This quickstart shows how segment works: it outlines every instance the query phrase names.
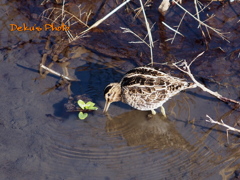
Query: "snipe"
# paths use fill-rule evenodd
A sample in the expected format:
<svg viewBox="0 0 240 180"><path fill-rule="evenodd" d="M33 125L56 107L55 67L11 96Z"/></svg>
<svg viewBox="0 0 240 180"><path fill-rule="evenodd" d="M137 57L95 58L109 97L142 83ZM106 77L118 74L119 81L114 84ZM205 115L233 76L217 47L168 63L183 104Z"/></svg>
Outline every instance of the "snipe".
<svg viewBox="0 0 240 180"><path fill-rule="evenodd" d="M106 112L112 102L121 101L128 104L136 109L144 111L151 110L152 114L156 114L155 109L160 107L163 114L165 117L165 111L162 105L168 100L175 95L181 91L190 88L194 88L197 86L193 83L188 82L183 79L177 78L162 72L151 67L138 67L131 70L125 74L120 83L111 83L105 88L104 93L106 101L105 106L103 111Z"/></svg>

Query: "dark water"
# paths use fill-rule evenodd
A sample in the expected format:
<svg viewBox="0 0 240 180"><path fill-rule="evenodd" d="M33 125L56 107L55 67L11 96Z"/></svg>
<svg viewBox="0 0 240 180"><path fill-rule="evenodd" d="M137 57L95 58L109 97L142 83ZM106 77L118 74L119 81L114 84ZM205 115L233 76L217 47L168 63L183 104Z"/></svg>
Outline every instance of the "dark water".
<svg viewBox="0 0 240 180"><path fill-rule="evenodd" d="M240 169L239 133L228 131L229 145L227 141L226 128L206 122L206 114L217 120L223 119L226 124L239 128L239 109L234 110L232 106L222 102L199 89L192 89L175 96L164 105L166 110L167 118L162 117L160 111L151 119L147 118L148 112L137 111L122 103L113 103L110 107L108 116L104 115L102 111L104 104L103 90L108 83L119 81L125 72L137 66L150 63L149 49L142 44L129 44L128 41L137 41L132 34L123 34L120 27L127 27L140 35L146 33L141 18L134 20L133 8L139 7L138 1L132 2L112 16L97 28L88 33L88 37L69 43L66 34L60 32L40 31L11 31L10 24L37 26L43 27L48 21L40 21L39 17L44 10L51 7L61 8L63 4L51 2L40 7L41 1L7 1L1 0L1 6L0 77L1 81L0 126L0 179L58 179L71 180L80 179L84 180L99 179L109 180L168 179L239 179ZM153 37L156 41L154 49L154 63L174 62L183 58L189 61L202 51L207 51L192 66L193 73L199 81L212 90L232 99L239 100L240 77L239 72L240 67L239 16L240 6L238 2L232 3L213 2L201 15L201 19L206 19L208 15L215 14L215 18L209 20L208 24L224 32L230 32L226 35L230 43L224 40L210 30L211 39L203 37L196 21L186 16L179 30L185 37L177 36L173 43L164 40L173 37L174 33L161 24L161 19L172 27L178 25L184 12L176 6L172 7L164 18L159 15L157 8L161 1L155 1L146 11L151 24L156 23L153 29ZM68 70L71 75L81 81L72 82L71 87L72 95L83 95L95 102L99 109L89 114L88 118L84 121L78 120L77 112L66 112L63 105L69 100L66 88L60 87L44 95L40 95L59 82L59 77L50 74L45 78L41 79L38 73L39 65L45 53L47 65L55 59L59 62L54 62L53 69L62 73L63 62L66 58L70 62ZM85 11L92 10L88 24L92 24L117 6L116 2L109 1L83 2L77 0L68 2L66 9L74 14L78 14L79 10L76 6L81 4ZM194 12L193 3L183 3L184 7ZM83 26L71 26L74 33L82 30ZM183 76L177 70L165 68L177 76Z"/></svg>

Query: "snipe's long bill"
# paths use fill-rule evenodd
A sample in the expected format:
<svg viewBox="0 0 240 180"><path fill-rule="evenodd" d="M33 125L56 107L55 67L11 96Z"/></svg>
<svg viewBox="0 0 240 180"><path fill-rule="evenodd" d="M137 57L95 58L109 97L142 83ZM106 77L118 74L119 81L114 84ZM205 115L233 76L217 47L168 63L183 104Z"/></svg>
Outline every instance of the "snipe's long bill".
<svg viewBox="0 0 240 180"><path fill-rule="evenodd" d="M196 87L197 86L193 83L188 82L183 79L177 78L162 72L151 67L137 67L127 72L119 83L112 83L107 86L104 91L104 95L106 100L105 106L103 112L107 112L111 103L114 102L121 101L128 104L134 108L142 111L146 111L151 110L154 115L155 113L154 109L161 107L164 115L166 114L162 105L172 97L181 91L187 89Z"/></svg>

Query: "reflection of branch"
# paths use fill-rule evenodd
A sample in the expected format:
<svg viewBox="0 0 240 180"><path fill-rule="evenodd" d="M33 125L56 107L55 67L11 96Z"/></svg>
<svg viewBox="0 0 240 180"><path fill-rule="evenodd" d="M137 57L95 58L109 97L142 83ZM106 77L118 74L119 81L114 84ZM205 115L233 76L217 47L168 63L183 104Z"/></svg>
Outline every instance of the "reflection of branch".
<svg viewBox="0 0 240 180"><path fill-rule="evenodd" d="M208 122L209 122L213 124L218 124L218 125L226 127L227 128L226 132L227 130L227 140L229 144L228 137L228 132L229 130L233 131L238 132L240 133L240 130L230 126L224 123L222 119L221 122L215 121L209 116L207 114L206 117L209 118L205 121Z"/></svg>
<svg viewBox="0 0 240 180"><path fill-rule="evenodd" d="M207 92L212 95L216 97L222 101L226 102L230 102L234 103L238 105L240 105L240 102L239 102L235 100L224 97L217 92L213 92L213 91L207 88L196 80L191 72L190 67L193 62L200 56L205 52L203 52L201 53L194 59L188 64L187 64L186 60L181 61L173 64L176 68L185 73L189 76L196 85L204 91Z"/></svg>

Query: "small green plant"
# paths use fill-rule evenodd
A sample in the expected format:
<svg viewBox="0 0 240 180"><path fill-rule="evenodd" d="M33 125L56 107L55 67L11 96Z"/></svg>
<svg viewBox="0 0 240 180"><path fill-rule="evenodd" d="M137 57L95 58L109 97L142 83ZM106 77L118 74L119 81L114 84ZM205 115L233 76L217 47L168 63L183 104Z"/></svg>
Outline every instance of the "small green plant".
<svg viewBox="0 0 240 180"><path fill-rule="evenodd" d="M77 102L81 109L84 110L91 110L89 111L93 110L97 110L98 108L94 106L95 104L95 103L88 101L90 102L85 103L85 102L81 100L77 100L79 101ZM81 110L78 115L79 119L84 120L86 117L87 119L88 113L83 113Z"/></svg>

